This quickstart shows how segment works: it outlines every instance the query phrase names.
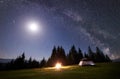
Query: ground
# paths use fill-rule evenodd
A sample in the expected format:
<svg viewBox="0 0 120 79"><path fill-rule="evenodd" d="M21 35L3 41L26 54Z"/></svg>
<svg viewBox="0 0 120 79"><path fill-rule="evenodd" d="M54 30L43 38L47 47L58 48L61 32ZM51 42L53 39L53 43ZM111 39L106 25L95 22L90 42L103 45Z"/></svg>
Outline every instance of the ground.
<svg viewBox="0 0 120 79"><path fill-rule="evenodd" d="M95 64L97 65L93 67L91 66L81 67L77 65L73 66L65 66L60 69L61 70L57 70L53 67L45 68L39 69L41 68L31 69L18 70L6 71L0 71L0 79L119 79L120 75L119 76L120 72L120 63L97 63L99 64Z"/></svg>

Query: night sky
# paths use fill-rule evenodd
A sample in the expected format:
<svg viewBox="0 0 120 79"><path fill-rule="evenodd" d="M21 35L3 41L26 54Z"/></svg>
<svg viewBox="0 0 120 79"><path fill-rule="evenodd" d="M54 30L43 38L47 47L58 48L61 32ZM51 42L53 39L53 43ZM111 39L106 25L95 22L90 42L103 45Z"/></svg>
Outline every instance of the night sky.
<svg viewBox="0 0 120 79"><path fill-rule="evenodd" d="M37 59L41 59L44 57L47 59L51 54L53 46L63 46L63 47L68 54L69 50L73 44L77 47L75 48L81 48L83 52L87 52L88 46L91 46L93 50L94 50L96 46L97 46L102 49L104 53L109 55L111 59L120 58L120 0L0 0L0 58L15 58L25 52L25 53L28 59L31 55L31 57ZM39 27L37 32L33 32L28 29L26 26L32 22L34 22L38 23Z"/></svg>

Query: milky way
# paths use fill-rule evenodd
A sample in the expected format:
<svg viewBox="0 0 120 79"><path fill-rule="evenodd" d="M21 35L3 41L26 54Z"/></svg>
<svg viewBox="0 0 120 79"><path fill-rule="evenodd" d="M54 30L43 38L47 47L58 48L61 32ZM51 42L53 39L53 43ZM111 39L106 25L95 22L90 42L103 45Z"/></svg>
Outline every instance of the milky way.
<svg viewBox="0 0 120 79"><path fill-rule="evenodd" d="M97 46L101 48L105 54L108 54L112 59L119 58L120 56L120 48L119 50L120 44L120 32L119 34L120 28L120 1L118 0L66 0L0 0L0 56L12 58L13 54L15 57L21 53L21 51L25 51L28 56L33 56L38 59L43 56L47 58L50 54L53 46L56 45L62 45L67 51L68 53L69 48L74 44L77 46L75 47L79 47L84 50L82 51L87 51L87 48L89 45L94 48ZM25 38L24 30L22 30L24 26L24 21L25 21L31 18L35 19L42 21L42 22L44 26L44 31L43 35L39 35L32 38L37 38L35 39L31 39L28 34L27 36L29 37ZM10 57L8 56L10 53ZM47 50L45 49L48 48Z"/></svg>

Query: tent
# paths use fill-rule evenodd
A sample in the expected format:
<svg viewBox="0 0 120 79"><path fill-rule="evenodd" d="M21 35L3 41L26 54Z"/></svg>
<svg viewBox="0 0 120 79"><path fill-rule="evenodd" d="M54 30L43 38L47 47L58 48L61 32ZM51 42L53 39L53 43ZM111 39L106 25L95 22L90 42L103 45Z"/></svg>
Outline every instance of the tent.
<svg viewBox="0 0 120 79"><path fill-rule="evenodd" d="M87 58L84 58L80 60L79 65L80 66L94 66L95 64L93 61Z"/></svg>

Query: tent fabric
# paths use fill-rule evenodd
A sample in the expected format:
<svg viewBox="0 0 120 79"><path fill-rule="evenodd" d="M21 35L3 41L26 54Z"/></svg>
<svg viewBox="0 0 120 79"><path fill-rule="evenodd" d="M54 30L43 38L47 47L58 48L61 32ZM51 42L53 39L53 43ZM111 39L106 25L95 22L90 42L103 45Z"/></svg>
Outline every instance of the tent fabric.
<svg viewBox="0 0 120 79"><path fill-rule="evenodd" d="M85 58L81 59L81 61L79 63L80 66L92 66L96 64L91 60L86 58Z"/></svg>

